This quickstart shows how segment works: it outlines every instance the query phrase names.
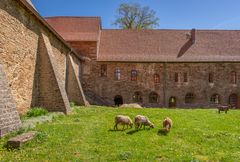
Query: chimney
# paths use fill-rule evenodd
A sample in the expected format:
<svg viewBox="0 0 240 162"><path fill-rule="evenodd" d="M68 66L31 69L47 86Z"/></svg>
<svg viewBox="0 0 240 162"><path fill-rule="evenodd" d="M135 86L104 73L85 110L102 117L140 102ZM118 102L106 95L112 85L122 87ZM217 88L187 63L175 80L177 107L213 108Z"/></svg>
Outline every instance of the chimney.
<svg viewBox="0 0 240 162"><path fill-rule="evenodd" d="M195 42L196 29L194 29L194 27L191 31L191 38L190 39L193 44L195 43Z"/></svg>

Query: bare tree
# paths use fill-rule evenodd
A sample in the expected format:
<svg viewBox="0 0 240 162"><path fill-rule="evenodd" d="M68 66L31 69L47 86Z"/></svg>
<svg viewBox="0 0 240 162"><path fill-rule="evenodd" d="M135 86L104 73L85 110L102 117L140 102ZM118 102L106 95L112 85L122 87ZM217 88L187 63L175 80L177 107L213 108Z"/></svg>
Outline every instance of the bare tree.
<svg viewBox="0 0 240 162"><path fill-rule="evenodd" d="M135 4L122 3L124 4L120 4L119 8L117 10L117 17L114 23L114 25L115 25L123 29L151 29L157 27L159 24L159 18L158 18L155 16L156 12L148 7L146 6L142 7L138 4L134 3Z"/></svg>

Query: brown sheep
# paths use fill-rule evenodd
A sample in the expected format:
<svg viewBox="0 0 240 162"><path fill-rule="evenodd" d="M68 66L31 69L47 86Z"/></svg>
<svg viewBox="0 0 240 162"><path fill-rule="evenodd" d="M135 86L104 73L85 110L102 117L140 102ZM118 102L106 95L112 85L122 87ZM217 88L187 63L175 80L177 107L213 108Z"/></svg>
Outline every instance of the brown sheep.
<svg viewBox="0 0 240 162"><path fill-rule="evenodd" d="M219 105L217 106L218 112L220 115L220 111L225 111L225 113L227 113L231 107L231 105Z"/></svg>
<svg viewBox="0 0 240 162"><path fill-rule="evenodd" d="M170 132L170 130L173 125L173 124L172 120L168 117L166 117L163 122L163 127L166 133L167 131L167 133Z"/></svg>
<svg viewBox="0 0 240 162"><path fill-rule="evenodd" d="M138 115L135 117L135 125L136 129L139 129L140 127L140 130L143 124L144 128L145 130L145 126L149 126L150 128L154 128L154 126L149 120L146 116Z"/></svg>
<svg viewBox="0 0 240 162"><path fill-rule="evenodd" d="M133 123L131 119L130 118L130 117L122 115L118 115L115 117L115 121L114 130L118 130L118 126L117 128L118 124L119 124L123 125L123 129L121 130L124 130L126 124L127 126L127 130L129 125L132 129L132 127Z"/></svg>

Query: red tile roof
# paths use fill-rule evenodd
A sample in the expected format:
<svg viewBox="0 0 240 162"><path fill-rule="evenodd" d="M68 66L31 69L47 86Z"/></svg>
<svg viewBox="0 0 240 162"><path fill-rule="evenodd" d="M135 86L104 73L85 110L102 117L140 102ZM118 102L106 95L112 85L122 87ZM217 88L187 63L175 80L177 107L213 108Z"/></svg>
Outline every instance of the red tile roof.
<svg viewBox="0 0 240 162"><path fill-rule="evenodd" d="M101 21L99 17L49 17L44 19L67 41L97 41L98 39L99 32L101 28Z"/></svg>
<svg viewBox="0 0 240 162"><path fill-rule="evenodd" d="M101 61L142 62L216 62L220 61L227 62L240 62L240 31L232 30L196 30L195 35L195 43L185 46L189 40L186 36L192 31L188 30L102 30L99 48L98 57L97 61ZM183 46L188 48L186 50L182 50Z"/></svg>

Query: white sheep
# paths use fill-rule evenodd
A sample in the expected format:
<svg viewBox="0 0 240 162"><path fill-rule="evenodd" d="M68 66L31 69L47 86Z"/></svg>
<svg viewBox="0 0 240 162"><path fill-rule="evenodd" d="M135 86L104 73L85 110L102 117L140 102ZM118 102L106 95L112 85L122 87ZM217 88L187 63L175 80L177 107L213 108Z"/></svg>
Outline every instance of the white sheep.
<svg viewBox="0 0 240 162"><path fill-rule="evenodd" d="M132 127L133 123L129 116L119 115L118 114L115 118L115 122L114 129L115 131L117 129L118 131L118 126L117 128L118 124L124 125L123 126L123 131L126 124L127 126L127 130L129 125L132 129Z"/></svg>
<svg viewBox="0 0 240 162"><path fill-rule="evenodd" d="M173 125L173 124L172 120L168 117L166 117L163 122L163 127L165 131L165 132L169 132L171 128Z"/></svg>
<svg viewBox="0 0 240 162"><path fill-rule="evenodd" d="M143 124L144 128L145 130L145 126L149 126L150 128L154 128L154 126L146 116L138 115L135 117L135 125L136 129L139 129L140 127L140 130Z"/></svg>

